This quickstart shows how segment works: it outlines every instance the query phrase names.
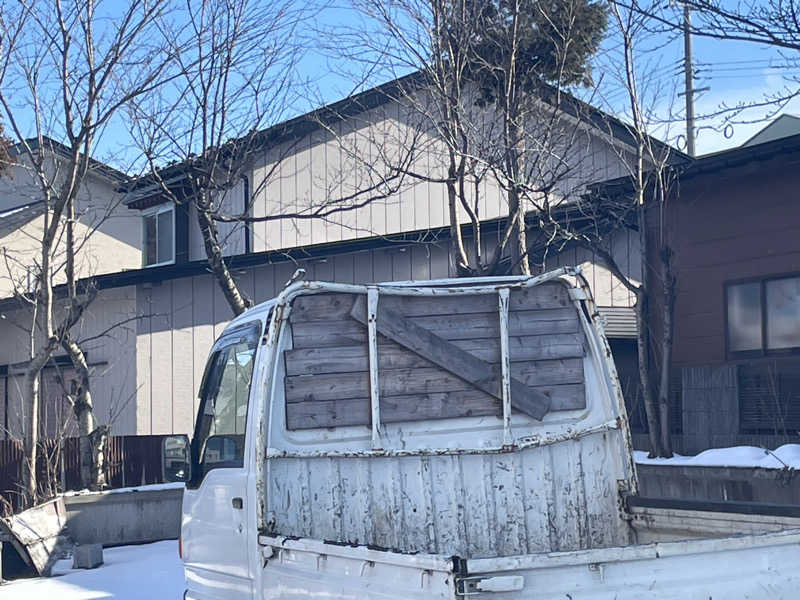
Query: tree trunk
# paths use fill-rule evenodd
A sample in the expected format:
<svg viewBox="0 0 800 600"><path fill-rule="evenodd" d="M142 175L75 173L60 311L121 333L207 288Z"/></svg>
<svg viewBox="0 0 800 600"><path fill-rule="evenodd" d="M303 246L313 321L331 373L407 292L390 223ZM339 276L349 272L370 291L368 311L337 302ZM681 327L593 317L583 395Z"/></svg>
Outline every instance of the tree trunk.
<svg viewBox="0 0 800 600"><path fill-rule="evenodd" d="M648 312L646 291L642 288L637 292L636 307L636 317L638 333L637 337L638 367L642 399L645 409L648 428L648 433L651 449L650 458L663 456L660 438L659 416L650 381L649 358L649 341L647 316Z"/></svg>
<svg viewBox="0 0 800 600"><path fill-rule="evenodd" d="M104 478L96 467L97 459L91 436L95 429L95 421L93 413L93 402L91 393L89 368L84 354L78 344L68 335L61 344L69 356L76 371L76 378L72 383L70 395L78 428L79 442L80 470L81 487L97 490L103 489L105 483Z"/></svg>
<svg viewBox="0 0 800 600"><path fill-rule="evenodd" d="M218 230L204 200L200 199L196 204L198 222L203 239L209 265L229 305L236 316L240 315L253 305L252 301L241 292L228 267L224 262L222 248L218 241Z"/></svg>
<svg viewBox="0 0 800 600"><path fill-rule="evenodd" d="M520 179L524 169L524 148L520 128L516 122L516 109L511 109L511 102L506 108L506 142L508 146L506 150L507 161L506 168L508 173L509 185L507 192L511 235L511 242L510 253L512 273L522 275L531 275L527 246L525 220L525 210L521 203L520 184Z"/></svg>
<svg viewBox="0 0 800 600"><path fill-rule="evenodd" d="M106 484L106 473L105 462L106 450L109 433L109 425L100 425L95 428L88 437L92 461L92 470L91 477L93 481L97 482L98 489L102 489Z"/></svg>
<svg viewBox="0 0 800 600"><path fill-rule="evenodd" d="M672 457L672 451L670 429L670 407L669 403L670 387L671 358L673 343L673 324L675 297L675 284L671 264L671 249L665 245L661 250L661 259L663 279L663 325L661 345L661 373L658 402L659 406L660 431L663 456Z"/></svg>
<svg viewBox="0 0 800 600"><path fill-rule="evenodd" d="M24 455L22 480L25 495L24 506L31 506L36 504L38 497L36 469L38 448L39 410L39 370L29 369L25 374L24 388L28 406L29 417L23 443L24 447Z"/></svg>
<svg viewBox="0 0 800 600"><path fill-rule="evenodd" d="M661 443L658 409L650 380L650 369L649 348L650 342L648 318L649 314L648 297L649 290L648 251L647 222L646 213L642 195L643 188L640 184L637 200L640 248L642 259L641 283L636 293L637 348L638 352L638 365L641 391L647 419L649 440L651 446L650 457L659 457L663 455Z"/></svg>
<svg viewBox="0 0 800 600"><path fill-rule="evenodd" d="M450 259L456 272L459 277L463 277L471 275L469 261L466 250L464 248L464 239L461 233L461 223L458 217L458 192L456 189L456 177L464 177L463 169L460 174L456 165L456 159L452 149L450 152L450 164L448 165L447 192L447 203L450 214Z"/></svg>
<svg viewBox="0 0 800 600"><path fill-rule="evenodd" d="M508 192L509 218L512 219L511 228L511 240L510 255L513 274L526 275L531 275L531 271L527 251L527 245L524 210L520 203L520 198L516 186L512 185Z"/></svg>

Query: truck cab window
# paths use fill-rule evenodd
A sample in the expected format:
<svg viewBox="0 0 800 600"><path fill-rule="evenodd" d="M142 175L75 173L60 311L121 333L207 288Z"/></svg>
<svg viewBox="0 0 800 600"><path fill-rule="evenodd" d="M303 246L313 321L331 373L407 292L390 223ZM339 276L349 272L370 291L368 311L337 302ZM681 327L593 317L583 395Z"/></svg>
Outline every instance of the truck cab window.
<svg viewBox="0 0 800 600"><path fill-rule="evenodd" d="M247 412L256 352L261 330L261 324L232 332L219 341L209 360L201 389L199 410L193 447L197 469L193 478L197 484L210 469L225 467L234 468L243 466Z"/></svg>

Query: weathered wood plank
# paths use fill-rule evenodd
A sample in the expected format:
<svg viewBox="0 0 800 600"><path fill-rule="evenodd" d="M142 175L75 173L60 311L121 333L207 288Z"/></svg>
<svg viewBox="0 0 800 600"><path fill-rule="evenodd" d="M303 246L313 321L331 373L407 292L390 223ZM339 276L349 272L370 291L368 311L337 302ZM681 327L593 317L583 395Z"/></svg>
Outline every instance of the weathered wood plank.
<svg viewBox="0 0 800 600"><path fill-rule="evenodd" d="M367 350L364 346L341 346L337 347L307 348L285 351L286 374L290 376L309 374L340 373L366 371L368 367ZM524 361L575 358L583 357L586 353L579 334L558 334L551 336L510 336L510 355L512 363ZM379 369L386 369L425 367L431 367L432 363L392 342L383 338L379 338ZM454 340L453 344L484 360L494 363L499 361L500 345L498 340Z"/></svg>
<svg viewBox="0 0 800 600"><path fill-rule="evenodd" d="M478 390L472 388L467 390L413 395L381 396L381 415L384 423L473 416L501 416L500 401ZM369 397L365 393L365 397L314 402L299 402L287 404L286 409L287 426L290 430L351 425L370 426L370 410ZM551 399L551 412L585 408L584 384L567 384L535 387Z"/></svg>
<svg viewBox="0 0 800 600"><path fill-rule="evenodd" d="M499 339L499 319L496 311L489 313L479 313L462 315L419 317L409 319L418 325L449 341L475 339ZM294 348L316 348L328 346L367 345L366 328L350 319L295 323L292 327ZM579 333L580 325L574 309L570 308L511 312L509 316L509 329L513 336L525 336Z"/></svg>
<svg viewBox="0 0 800 600"><path fill-rule="evenodd" d="M369 377L367 372L292 376L285 379L286 402L310 402L354 398L369 398ZM381 397L393 395L437 393L473 389L472 385L456 376L436 367L431 368L397 369L381 373L380 389Z"/></svg>
<svg viewBox="0 0 800 600"><path fill-rule="evenodd" d="M496 294L481 294L479 295L439 296L434 297L381 295L381 305L406 316L418 316L457 315L496 312ZM349 317L354 295L344 293L327 293L323 294L299 296L294 302L291 317L291 323L343 319ZM523 290L511 290L509 308L511 312L519 310L534 310L563 308L571 306L566 286L558 283L550 283Z"/></svg>
<svg viewBox="0 0 800 600"><path fill-rule="evenodd" d="M500 379L498 371L493 365L463 350L421 326L386 307L382 306L378 309L376 321L377 328L380 333L450 372L468 381L474 386L496 397L501 398ZM510 385L513 407L537 419L541 419L548 412L550 399L512 377ZM367 310L366 299L360 295L354 303L350 316L363 324L367 324Z"/></svg>
<svg viewBox="0 0 800 600"><path fill-rule="evenodd" d="M415 395L400 395L381 398L381 416L384 423L471 416L500 415L499 401L478 390L473 390ZM318 402L302 402L287 405L287 425L289 429L298 429L352 425L370 425L370 407L368 397Z"/></svg>
<svg viewBox="0 0 800 600"><path fill-rule="evenodd" d="M286 396L287 402L319 401L360 397L369 397L369 376L367 371L290 376L286 378ZM421 394L472 389L473 385L461 377L436 366L384 370L381 373L381 397L402 394ZM512 374L526 387L546 385L557 385L583 382L582 359L559 360L516 363L512 365ZM488 394L496 398L495 394Z"/></svg>

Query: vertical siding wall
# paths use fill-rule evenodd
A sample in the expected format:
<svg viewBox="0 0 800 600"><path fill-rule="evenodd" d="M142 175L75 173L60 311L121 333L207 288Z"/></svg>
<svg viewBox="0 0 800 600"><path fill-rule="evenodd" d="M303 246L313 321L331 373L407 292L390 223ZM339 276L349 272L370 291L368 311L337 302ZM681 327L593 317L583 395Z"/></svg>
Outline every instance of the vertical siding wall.
<svg viewBox="0 0 800 600"><path fill-rule="evenodd" d="M319 130L302 138L269 148L254 157L249 189L254 197L253 216L260 217L312 212L327 203L340 201L375 185L408 155L408 148L414 148L411 171L436 178L446 174L444 147L435 137L424 132L424 116L400 102L392 102L350 117L326 130ZM448 225L449 217L445 185L406 177L394 194L355 209L331 215L324 219L286 219L257 222L252 225L252 250L256 252L290 248L405 232L433 229ZM572 196L588 184L624 175L623 158L626 150L593 130L579 129L567 124L569 147L562 149L570 158L572 171L558 183L555 196ZM481 185L480 220L490 220L507 215L507 204L497 182L487 177ZM243 190L239 184L219 201L227 206L224 212L241 212ZM204 259L203 244L193 216L190 231L191 260ZM227 254L236 254L244 242L244 234L238 229L229 236ZM340 204L350 206L360 203L366 196L357 196ZM227 234L233 227L220 223L220 230ZM462 222L468 222L467 214L459 207Z"/></svg>
<svg viewBox="0 0 800 600"><path fill-rule="evenodd" d="M726 282L756 277L800 272L800 204L796 199L797 175L793 171L767 164L759 166L757 173L728 170L721 174L699 177L682 184L681 201L671 204L671 233L674 237L675 265L678 273L675 315L675 341L673 353L675 364L681 366L719 365L725 362L724 286Z"/></svg>
<svg viewBox="0 0 800 600"><path fill-rule="evenodd" d="M790 431L787 436L772 434L748 434L740 432L739 398L738 393L737 368L734 364L682 368L683 404L682 425L683 429L678 441L681 454L696 454L710 448L721 448L733 446L746 445L770 448L776 448L783 444L795 442Z"/></svg>
<svg viewBox="0 0 800 600"><path fill-rule="evenodd" d="M593 252L578 247L567 247L560 252L549 255L546 261L546 268L550 270L563 266L580 266L591 288L596 305L603 307L625 308L634 307L635 297L611 272L596 256ZM624 275L637 285L641 280L641 271L642 265L638 233L625 229L614 233L609 241L608 246L612 256Z"/></svg>
<svg viewBox="0 0 800 600"><path fill-rule="evenodd" d="M125 287L102 291L88 309L83 320L71 333L79 340L87 340L82 345L87 354L93 372L92 385L95 418L99 424L111 424L113 436L136 433L136 365L137 323L129 320L136 315L136 287ZM28 335L13 324L28 326L29 316L20 310L5 312L6 318L0 320L0 364L11 365L7 379L8 396L4 397L6 381L0 380L0 437L20 438L24 430L23 384L24 374L21 367L12 365L28 360L29 344ZM42 397L43 410L52 411L52 398ZM63 414L70 414L69 408L65 406L60 408ZM9 430L2 429L7 421ZM60 349L55 355L64 355Z"/></svg>

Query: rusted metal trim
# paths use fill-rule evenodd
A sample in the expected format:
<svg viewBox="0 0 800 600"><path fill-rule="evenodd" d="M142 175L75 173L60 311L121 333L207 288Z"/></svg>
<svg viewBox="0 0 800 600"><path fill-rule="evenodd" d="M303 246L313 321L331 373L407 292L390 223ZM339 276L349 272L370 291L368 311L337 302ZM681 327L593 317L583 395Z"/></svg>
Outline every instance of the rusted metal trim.
<svg viewBox="0 0 800 600"><path fill-rule="evenodd" d="M367 292L368 351L369 355L370 387L371 422L372 449L382 449L380 410L380 387L378 366L377 314L379 297L378 287L370 286Z"/></svg>
<svg viewBox="0 0 800 600"><path fill-rule="evenodd" d="M274 554L279 554L283 551L294 551L314 553L334 557L339 557L358 561L395 565L432 571L449 573L453 572L453 557L438 554L422 553L407 553L386 548L378 548L365 545L354 545L332 542L309 538L262 534L258 535L258 543L261 548L271 548Z"/></svg>
<svg viewBox="0 0 800 600"><path fill-rule="evenodd" d="M625 402L609 342L606 335L603 320L593 299L588 282L579 269L575 268L573 274L579 287L585 292L585 299L575 301L582 320L589 319L591 324L590 333L587 337L588 343L595 347L597 355L601 357L601 364L605 371L602 378L609 384L609 391L622 435L620 438L622 446L620 450L627 475L624 485L629 489L619 490L626 494L637 494L639 489L637 472L633 461L633 444ZM620 509L623 513L624 509L621 501Z"/></svg>
<svg viewBox="0 0 800 600"><path fill-rule="evenodd" d="M547 446L566 441L581 439L588 436L607 432L619 428L619 418L596 425L578 430L567 430L561 433L542 436L537 435L521 438L510 444L497 447L465 448L432 448L410 449L388 449L341 451L320 451L316 450L304 451L289 451L273 448L269 448L266 454L266 459L279 458L360 458L383 457L437 456L452 455L503 454L533 448Z"/></svg>
<svg viewBox="0 0 800 600"><path fill-rule="evenodd" d="M505 445L509 445L513 442L511 428L511 381L509 347L509 329L508 325L509 303L510 290L506 287L498 290L498 303L500 327L501 357L502 380L503 437Z"/></svg>

